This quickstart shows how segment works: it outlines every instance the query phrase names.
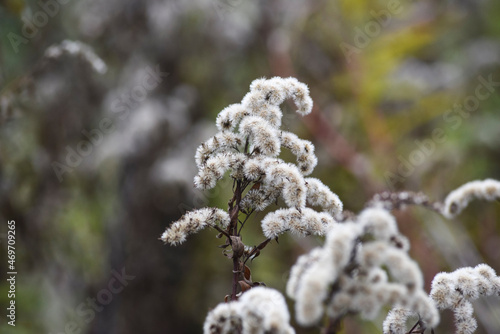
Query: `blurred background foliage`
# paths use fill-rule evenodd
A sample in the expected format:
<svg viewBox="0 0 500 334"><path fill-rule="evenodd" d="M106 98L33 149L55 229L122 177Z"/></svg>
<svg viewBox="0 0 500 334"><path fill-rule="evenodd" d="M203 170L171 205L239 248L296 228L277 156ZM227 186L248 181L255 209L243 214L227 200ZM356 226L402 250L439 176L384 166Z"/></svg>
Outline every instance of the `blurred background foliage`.
<svg viewBox="0 0 500 334"><path fill-rule="evenodd" d="M285 104L284 128L314 142L320 163L313 173L339 195L348 210L358 212L375 192L391 189L422 191L438 201L457 186L474 179L500 178L500 85L490 86L490 94L469 113L458 113L456 104L472 103L482 79L500 83L500 2L491 0L401 1L336 0L332 1L166 0L41 0L0 0L0 221L16 220L17 231L17 327L8 327L2 314L0 333L65 333L68 323L76 322L75 333L199 333L207 311L223 300L230 288L231 262L222 255L212 231L204 231L177 248L165 246L157 239L166 227L189 209L210 204L225 208L231 195L231 182L227 180L213 190L201 193L193 188L195 148L215 132L214 118L227 104L240 102L253 78L291 75L308 84L315 104L313 113L303 119L295 114L290 104ZM500 271L500 205L496 203L475 203L453 222L418 208L395 212L403 232L412 240L412 255L421 265L428 286L436 272L485 262ZM298 256L322 242L320 238L281 237L279 245L274 242L251 264L253 279L284 291L289 268ZM78 306L99 295L113 277L111 271L123 269L135 278L92 318L77 312ZM52 162L66 163L68 148L75 150L80 142L89 140L82 131L98 130L104 118L112 119L112 128L75 167L70 167L58 178ZM107 65L106 73L95 72L90 61L79 55L47 56L46 49L67 39L87 43ZM497 298L475 303L480 333L498 333L500 326L500 304ZM123 104L134 88L140 85L149 68L168 73L144 98ZM373 324L352 316L344 322L343 333L380 333L383 315ZM263 239L258 225L261 212L245 230L244 241L253 245ZM6 256L1 257L0 305L7 305ZM453 326L451 314L445 312L437 333L451 333ZM6 224L0 224L1 253L6 254ZM29 32L25 26L37 18L39 26ZM299 329L297 333L317 333L318 329ZM436 129L442 140L433 139Z"/></svg>

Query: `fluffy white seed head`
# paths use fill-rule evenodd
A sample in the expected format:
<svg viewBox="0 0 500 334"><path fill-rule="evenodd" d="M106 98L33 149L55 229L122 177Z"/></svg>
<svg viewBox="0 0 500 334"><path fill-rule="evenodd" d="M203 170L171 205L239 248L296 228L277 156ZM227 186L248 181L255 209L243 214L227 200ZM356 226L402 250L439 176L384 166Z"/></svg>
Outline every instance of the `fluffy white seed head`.
<svg viewBox="0 0 500 334"><path fill-rule="evenodd" d="M253 209L257 211L262 211L266 209L271 204L275 203L280 194L280 191L278 191L272 187L260 184L259 189L253 189L249 190L242 200L240 204L240 208L247 211Z"/></svg>
<svg viewBox="0 0 500 334"><path fill-rule="evenodd" d="M277 129L281 126L283 114L281 110L277 105L267 104L265 105L264 105L254 112L256 117L257 116L261 117L264 119L268 122L270 126Z"/></svg>
<svg viewBox="0 0 500 334"><path fill-rule="evenodd" d="M492 201L496 199L500 199L500 182L492 179L488 179L481 181L474 181L467 183L450 193L445 200L442 212L445 217L452 218L458 214L474 199L478 199Z"/></svg>
<svg viewBox="0 0 500 334"><path fill-rule="evenodd" d="M281 145L287 148L295 155L297 160L297 164L299 169L303 175L309 175L314 169L317 164L317 159L314 153L315 148L313 144L309 141L300 139L294 134L286 131L281 131Z"/></svg>
<svg viewBox="0 0 500 334"><path fill-rule="evenodd" d="M293 99L298 107L301 114L306 114L311 111L312 105L307 87L293 78L283 78L275 77L271 79L260 78L252 82L249 93L244 96L241 103L231 105L222 110L217 117L216 124L220 132L199 146L196 152L195 159L198 169L198 174L194 180L195 186L200 189L212 189L227 171L231 170L231 175L234 179L258 182L262 181L268 188L278 188L287 206L299 208L304 207L306 202L306 192L305 183L302 176L311 173L317 163L312 143L287 132L283 135L279 129L281 125L282 113L279 106L288 98ZM255 208L262 210L275 199L275 191L253 192L244 203L247 208ZM281 150L281 146L289 147L297 157L296 165L288 163L276 158ZM253 198L257 201L253 206L249 201ZM274 196L268 197L269 193Z"/></svg>
<svg viewBox="0 0 500 334"><path fill-rule="evenodd" d="M303 115L309 114L312 110L313 103L309 93L308 85L301 83L296 79L291 77L287 78L274 77L274 78L267 80L263 78L259 79L253 81L250 87L250 93L243 99L242 104L252 110L256 110L260 107L267 104L276 105L280 105L286 98L292 98L297 108L297 112Z"/></svg>
<svg viewBox="0 0 500 334"><path fill-rule="evenodd" d="M263 154L272 157L277 156L280 152L280 142L277 130L270 125L265 119L257 116L250 116L244 118L240 124L240 133L251 141L253 150L259 154Z"/></svg>
<svg viewBox="0 0 500 334"><path fill-rule="evenodd" d="M366 233L370 234L377 240L382 240L387 241L391 239L395 235L399 234L396 221L394 217L387 211L383 209L379 208L369 208L362 211L358 217L358 223L364 228Z"/></svg>
<svg viewBox="0 0 500 334"><path fill-rule="evenodd" d="M328 295L330 286L337 278L349 261L359 232L358 228L352 224L335 224L329 231L324 247L319 250L315 250L313 255L309 258L316 259L310 266L304 266L303 261L308 259L307 257L302 259L296 270L292 269L294 275L292 275L293 279L289 284L287 290L292 298L296 300L295 306L297 321L303 325L311 325L318 321L321 317L324 311L324 303Z"/></svg>
<svg viewBox="0 0 500 334"><path fill-rule="evenodd" d="M284 297L277 291L273 289L262 287L255 287L243 294L238 302L241 306L244 325L243 326L244 333L254 333L248 328L260 328L264 334L266 332L273 333L295 333L289 324L290 317ZM262 319L257 323L251 323L257 319Z"/></svg>
<svg viewBox="0 0 500 334"><path fill-rule="evenodd" d="M282 196L287 206L292 207L301 208L305 206L306 202L306 194L307 196L305 181L295 165L288 163L280 162L280 163L266 166L265 172L265 176L263 180L264 183L282 190Z"/></svg>
<svg viewBox="0 0 500 334"><path fill-rule="evenodd" d="M450 309L454 311L457 333L469 334L474 332L477 327L477 323L473 316L473 308L470 302L482 296L487 296L499 293L498 278L494 270L485 264L481 264L474 268L468 267L458 269L454 272L448 273L443 272L436 275L432 282L430 296L433 300L439 309Z"/></svg>
<svg viewBox="0 0 500 334"><path fill-rule="evenodd" d="M400 283L405 285L410 291L414 291L416 289L421 289L423 285L423 278L420 270L415 261L411 259L405 251L393 247L389 244L382 241L364 243L362 248L358 254L358 260L361 265L368 267L386 266L395 280Z"/></svg>
<svg viewBox="0 0 500 334"><path fill-rule="evenodd" d="M242 323L240 305L237 303L222 303L208 313L204 323L203 330L203 334L228 334L238 332L242 330Z"/></svg>
<svg viewBox="0 0 500 334"><path fill-rule="evenodd" d="M196 152L195 157L195 161L198 168L203 167L206 163L214 154L227 152L228 153L233 153L237 151L238 147L243 144L242 137L238 134L230 132L220 132L199 146Z"/></svg>
<svg viewBox="0 0 500 334"><path fill-rule="evenodd" d="M307 200L308 204L321 207L327 212L334 217L336 217L342 213L343 208L343 204L339 198L338 195L334 194L331 190L318 179L314 178L307 178L305 179L307 190Z"/></svg>
<svg viewBox="0 0 500 334"><path fill-rule="evenodd" d="M262 287L255 287L243 294L238 301L220 304L208 314L204 324L204 334L237 333L249 334L258 333L295 334L295 332L289 323L290 317L284 297L277 291L273 289Z"/></svg>
<svg viewBox="0 0 500 334"><path fill-rule="evenodd" d="M233 131L239 123L243 117L248 116L249 112L240 104L232 104L227 107L220 112L216 119L216 125L219 131Z"/></svg>
<svg viewBox="0 0 500 334"><path fill-rule="evenodd" d="M399 307L391 310L383 323L383 334L406 334L406 321L408 317L412 315L412 311L405 308Z"/></svg>
<svg viewBox="0 0 500 334"><path fill-rule="evenodd" d="M289 231L295 234L303 236L314 234L315 235L322 235L332 227L335 222L332 217L326 214L320 213L308 208L302 208L300 211L294 208L289 208L287 209L280 209L267 214L262 221L262 229L266 238L274 239L284 232Z"/></svg>
<svg viewBox="0 0 500 334"><path fill-rule="evenodd" d="M297 320L301 325L313 325L323 316L325 303L328 316L336 318L352 312L359 313L363 318L374 319L384 305L405 306L409 312L392 312L385 326L392 331L387 333L405 333L406 317L398 323L394 316L408 317L404 314L419 314L427 324L436 325L439 320L439 314L433 300L423 291L423 277L418 265L407 254L407 245L401 246L402 242L394 218L383 208L366 209L353 223L349 221L339 224L334 224L327 232L327 237L323 247L315 249L310 253L301 257L293 268L287 287L287 294L296 301L295 307ZM333 285L335 293L331 293ZM372 237L367 239L367 234ZM312 201L318 203L318 199ZM319 188L320 184L314 187Z"/></svg>
<svg viewBox="0 0 500 334"><path fill-rule="evenodd" d="M200 166L198 174L194 180L195 187L199 189L210 189L215 187L217 181L223 177L228 170L232 170L231 176L236 177L244 177L244 165L247 157L241 153L225 152L223 153L217 153L206 160L204 164Z"/></svg>
<svg viewBox="0 0 500 334"><path fill-rule="evenodd" d="M451 273L447 273L443 272L436 275L432 282L430 296L433 298L440 309L451 308L456 304L458 300L465 299L473 301L482 296L489 296L494 294L498 294L499 290L498 279L493 269L483 263L473 268L467 267L458 269Z"/></svg>
<svg viewBox="0 0 500 334"><path fill-rule="evenodd" d="M217 224L224 228L228 226L230 219L228 213L220 209L212 208L203 208L186 213L182 218L173 223L161 236L161 240L174 246L183 243L188 235L199 231L207 226L214 226Z"/></svg>
<svg viewBox="0 0 500 334"><path fill-rule="evenodd" d="M287 283L286 291L288 296L296 300L296 294L302 279L302 275L315 263L321 258L323 249L318 247L312 250L308 253L301 255L297 260L297 261L291 269L289 279Z"/></svg>

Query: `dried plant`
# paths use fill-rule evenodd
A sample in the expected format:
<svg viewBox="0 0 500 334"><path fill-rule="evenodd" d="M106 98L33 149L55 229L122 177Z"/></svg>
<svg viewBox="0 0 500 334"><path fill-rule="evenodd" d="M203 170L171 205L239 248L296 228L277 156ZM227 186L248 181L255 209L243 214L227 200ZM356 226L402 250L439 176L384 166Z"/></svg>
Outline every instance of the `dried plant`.
<svg viewBox="0 0 500 334"><path fill-rule="evenodd" d="M450 308L455 312L456 333L473 333L476 328L471 301L482 295L500 295L500 279L491 268L483 264L473 268L462 268L451 274L441 273L434 278L430 295L425 291L422 273L417 263L407 254L410 247L408 239L399 233L396 220L390 211L410 205L419 205L451 218L460 213L472 199L494 200L500 198L500 182L492 180L470 182L450 193L443 203L430 201L424 194L408 192L377 194L357 216L344 210L340 198L318 179L307 177L318 163L312 143L280 128L282 117L280 106L286 99L292 98L300 115L307 115L313 109L307 86L293 78L277 78L255 80L240 104L233 104L221 111L216 121L219 132L200 146L196 152L197 175L193 182L198 189L210 189L228 173L233 180L233 197L229 200L227 211L217 208L205 208L189 212L167 229L161 237L164 242L173 245L183 243L188 235L207 227L215 229L226 241L221 247L231 249L224 254L233 260L233 277L231 291L226 297L224 302L208 313L204 327L204 334L235 333L295 333L289 322L289 315L284 298L279 292L252 281L247 261L258 256L268 243L287 231L301 236L314 235L326 235L325 244L301 256L292 268L286 291L295 302L295 314L298 325L311 326L326 320L321 333L336 333L341 320L347 315L358 314L367 319L374 319L385 306L393 307L383 325L383 332L389 334L423 333L439 324L439 310ZM254 212L264 210L281 198L287 207L269 212L260 222L265 239L258 245L251 247L244 244L242 234L245 224ZM296 163L288 163L278 157L283 147L289 150L296 156ZM405 326L410 315L417 315L419 320L409 331ZM313 207L324 210L319 213Z"/></svg>

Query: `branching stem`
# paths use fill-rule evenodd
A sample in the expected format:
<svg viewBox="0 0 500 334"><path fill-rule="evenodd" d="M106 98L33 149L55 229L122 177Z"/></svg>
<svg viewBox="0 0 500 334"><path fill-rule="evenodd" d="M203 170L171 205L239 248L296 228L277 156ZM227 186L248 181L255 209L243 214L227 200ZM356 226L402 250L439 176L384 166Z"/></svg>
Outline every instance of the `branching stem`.
<svg viewBox="0 0 500 334"><path fill-rule="evenodd" d="M243 190L242 189L242 181L236 179L236 188L234 192L233 198L229 201L229 205L230 225L228 229L230 236L238 237L239 233L238 228L240 205ZM233 249L232 260L233 258L233 272L232 287L231 300L233 301L237 300L237 294L238 282L240 278L241 273L241 269L240 260L241 254L235 251L235 245L232 244L231 239L229 239Z"/></svg>

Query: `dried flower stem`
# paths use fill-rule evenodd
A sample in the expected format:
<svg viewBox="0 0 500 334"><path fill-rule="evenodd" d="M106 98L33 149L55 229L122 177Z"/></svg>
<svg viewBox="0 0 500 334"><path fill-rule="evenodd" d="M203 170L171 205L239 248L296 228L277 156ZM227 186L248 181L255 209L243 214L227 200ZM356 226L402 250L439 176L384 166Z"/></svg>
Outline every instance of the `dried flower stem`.
<svg viewBox="0 0 500 334"><path fill-rule="evenodd" d="M238 233L238 218L240 209L240 205L242 194L242 187L241 182L239 179L236 183L236 188L233 197L229 203L229 210L230 220L229 231L230 235L239 238ZM232 287L231 300L233 301L237 300L237 292L238 282L241 274L240 255L235 249L234 240L230 238L229 241L232 247L233 272ZM240 238L235 240L241 240Z"/></svg>

